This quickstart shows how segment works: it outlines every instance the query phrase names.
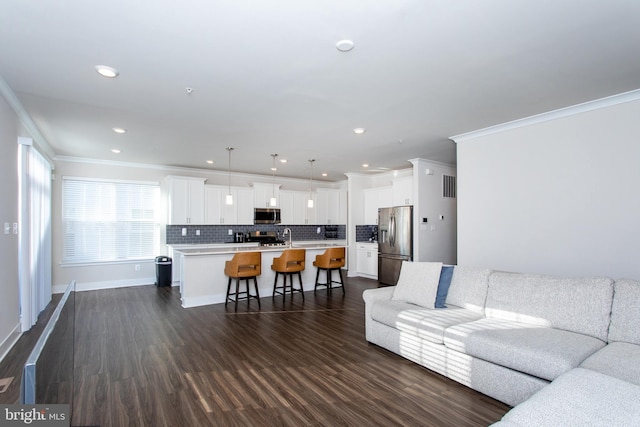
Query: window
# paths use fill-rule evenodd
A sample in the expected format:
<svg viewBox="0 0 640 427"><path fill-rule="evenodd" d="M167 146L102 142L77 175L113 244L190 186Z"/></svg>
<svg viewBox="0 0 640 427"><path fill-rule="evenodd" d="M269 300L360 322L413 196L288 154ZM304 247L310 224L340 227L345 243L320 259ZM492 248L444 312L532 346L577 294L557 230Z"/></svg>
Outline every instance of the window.
<svg viewBox="0 0 640 427"><path fill-rule="evenodd" d="M160 236L160 187L158 183L142 183L118 181L104 181L65 177L63 183L63 263L80 263L121 261L153 258L158 253Z"/></svg>

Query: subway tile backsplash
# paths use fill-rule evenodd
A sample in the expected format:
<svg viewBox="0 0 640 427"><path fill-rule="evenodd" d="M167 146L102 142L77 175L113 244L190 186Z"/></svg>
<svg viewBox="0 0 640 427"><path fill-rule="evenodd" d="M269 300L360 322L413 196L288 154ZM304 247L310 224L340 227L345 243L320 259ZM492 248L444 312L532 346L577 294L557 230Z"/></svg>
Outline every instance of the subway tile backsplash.
<svg viewBox="0 0 640 427"><path fill-rule="evenodd" d="M323 240L330 239L325 236L338 236L330 240L342 240L346 239L346 225L333 225L329 226L321 225L230 225L166 225L166 244L198 244L225 243L233 241L233 235L229 235L229 230L232 230L232 234L236 232L248 233L254 231L276 231L281 236L285 228L290 228L292 232L292 240ZM187 232L187 236L182 236L182 228L186 228ZM200 235L196 235L197 230L200 230Z"/></svg>
<svg viewBox="0 0 640 427"><path fill-rule="evenodd" d="M378 225L356 225L356 242L370 242L374 237L377 233Z"/></svg>

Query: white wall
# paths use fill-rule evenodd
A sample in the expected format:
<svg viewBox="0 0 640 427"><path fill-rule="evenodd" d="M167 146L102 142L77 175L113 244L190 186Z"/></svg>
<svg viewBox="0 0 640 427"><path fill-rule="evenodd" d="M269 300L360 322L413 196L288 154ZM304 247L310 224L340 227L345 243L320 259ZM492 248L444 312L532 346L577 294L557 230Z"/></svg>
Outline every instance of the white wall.
<svg viewBox="0 0 640 427"><path fill-rule="evenodd" d="M456 246L457 200L453 198L443 198L443 175L456 176L456 167L423 159L412 159L413 167L414 234L414 261L438 261L448 264L456 264ZM427 222L422 222L425 217Z"/></svg>
<svg viewBox="0 0 640 427"><path fill-rule="evenodd" d="M0 95L0 146L2 150L0 157L0 207L0 225L2 229L0 236L0 269L1 273L0 289L0 360L20 334L19 301L18 256L18 235L10 234L4 235L4 223L18 223L18 147L17 140L19 136L27 136L20 134L21 130L17 117L4 98Z"/></svg>
<svg viewBox="0 0 640 427"><path fill-rule="evenodd" d="M458 192L458 263L513 271L572 276L600 275L615 278L628 277L640 280L640 99L601 108L462 141L457 138Z"/></svg>

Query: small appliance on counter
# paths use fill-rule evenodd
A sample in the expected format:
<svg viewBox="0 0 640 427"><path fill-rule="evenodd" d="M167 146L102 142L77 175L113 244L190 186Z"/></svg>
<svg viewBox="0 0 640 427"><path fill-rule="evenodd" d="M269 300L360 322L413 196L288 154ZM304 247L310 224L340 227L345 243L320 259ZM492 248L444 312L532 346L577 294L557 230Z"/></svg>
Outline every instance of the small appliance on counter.
<svg viewBox="0 0 640 427"><path fill-rule="evenodd" d="M241 232L238 232L234 233L234 239L233 243L244 243L245 241L245 234Z"/></svg>
<svg viewBox="0 0 640 427"><path fill-rule="evenodd" d="M324 235L325 239L337 239L338 237L338 226L334 225L325 225L324 228Z"/></svg>

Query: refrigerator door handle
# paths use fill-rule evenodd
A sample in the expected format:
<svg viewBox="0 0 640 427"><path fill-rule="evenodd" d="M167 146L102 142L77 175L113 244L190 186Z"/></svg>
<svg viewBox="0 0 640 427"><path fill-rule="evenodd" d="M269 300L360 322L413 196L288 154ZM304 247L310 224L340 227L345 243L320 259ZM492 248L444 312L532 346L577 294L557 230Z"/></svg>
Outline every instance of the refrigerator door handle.
<svg viewBox="0 0 640 427"><path fill-rule="evenodd" d="M396 230L396 226L395 215L391 215L390 220L390 230L389 241L391 246L394 247L395 245Z"/></svg>

